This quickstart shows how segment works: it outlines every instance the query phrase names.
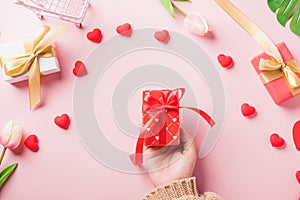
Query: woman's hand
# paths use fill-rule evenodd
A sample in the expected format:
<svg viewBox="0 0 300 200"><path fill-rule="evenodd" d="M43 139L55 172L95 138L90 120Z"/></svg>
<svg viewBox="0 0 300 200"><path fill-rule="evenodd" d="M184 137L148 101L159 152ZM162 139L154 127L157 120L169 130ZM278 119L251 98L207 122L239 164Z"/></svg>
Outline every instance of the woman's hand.
<svg viewBox="0 0 300 200"><path fill-rule="evenodd" d="M149 147L145 149L145 153L144 166L149 172L149 177L154 185L155 187L165 184L182 179L191 177L194 169L197 157L195 145L192 137L188 134L181 128L181 144L178 146L156 147Z"/></svg>

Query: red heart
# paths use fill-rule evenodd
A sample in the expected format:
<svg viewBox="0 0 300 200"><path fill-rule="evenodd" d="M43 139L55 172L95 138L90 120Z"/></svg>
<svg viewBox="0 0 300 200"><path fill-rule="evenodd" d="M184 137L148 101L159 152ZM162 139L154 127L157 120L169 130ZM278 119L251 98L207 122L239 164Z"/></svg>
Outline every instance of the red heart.
<svg viewBox="0 0 300 200"><path fill-rule="evenodd" d="M297 174L295 174L298 182L300 185L300 170L295 173Z"/></svg>
<svg viewBox="0 0 300 200"><path fill-rule="evenodd" d="M293 129L293 137L294 143L296 147L297 150L300 151L300 121L297 121L294 126Z"/></svg>
<svg viewBox="0 0 300 200"><path fill-rule="evenodd" d="M27 148L34 152L38 151L39 147L38 143L38 139L36 135L30 135L25 139L24 143Z"/></svg>
<svg viewBox="0 0 300 200"><path fill-rule="evenodd" d="M270 138L271 145L274 147L283 147L285 144L285 140L282 138L276 133L275 133L271 135Z"/></svg>
<svg viewBox="0 0 300 200"><path fill-rule="evenodd" d="M243 115L247 117L250 116L254 115L256 113L256 109L252 106L251 106L247 103L243 103L241 107L241 111Z"/></svg>
<svg viewBox="0 0 300 200"><path fill-rule="evenodd" d="M87 38L91 41L96 43L100 43L100 42L102 38L102 33L100 29L96 28L92 31L87 33Z"/></svg>
<svg viewBox="0 0 300 200"><path fill-rule="evenodd" d="M218 61L221 65L221 66L225 68L229 68L233 66L233 62L234 63L232 58L229 56L223 55L225 54L222 54L218 55Z"/></svg>
<svg viewBox="0 0 300 200"><path fill-rule="evenodd" d="M75 63L75 67L73 69L73 74L78 77L80 77L86 74L87 74L87 70L84 63L81 61L76 61Z"/></svg>
<svg viewBox="0 0 300 200"><path fill-rule="evenodd" d="M121 35L129 37L130 36L132 32L132 28L130 24L128 23L124 23L126 24L120 25L116 28L117 33Z"/></svg>
<svg viewBox="0 0 300 200"><path fill-rule="evenodd" d="M55 124L60 127L64 129L67 129L70 123L70 119L68 115L67 114L63 114L60 116L56 116L54 120Z"/></svg>
<svg viewBox="0 0 300 200"><path fill-rule="evenodd" d="M169 32L166 30L161 30L163 31L159 31L155 32L154 37L159 41L166 44L166 42L167 44L170 38Z"/></svg>

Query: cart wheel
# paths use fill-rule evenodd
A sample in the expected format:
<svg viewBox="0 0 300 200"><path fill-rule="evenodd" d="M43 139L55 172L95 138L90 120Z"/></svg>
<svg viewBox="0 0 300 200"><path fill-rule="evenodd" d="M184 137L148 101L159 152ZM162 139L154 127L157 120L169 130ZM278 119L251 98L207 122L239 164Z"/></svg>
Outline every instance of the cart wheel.
<svg viewBox="0 0 300 200"><path fill-rule="evenodd" d="M40 14L37 14L37 17L41 20L45 19L44 18L44 16Z"/></svg>
<svg viewBox="0 0 300 200"><path fill-rule="evenodd" d="M75 24L78 28L82 29L83 28L82 23L77 23Z"/></svg>

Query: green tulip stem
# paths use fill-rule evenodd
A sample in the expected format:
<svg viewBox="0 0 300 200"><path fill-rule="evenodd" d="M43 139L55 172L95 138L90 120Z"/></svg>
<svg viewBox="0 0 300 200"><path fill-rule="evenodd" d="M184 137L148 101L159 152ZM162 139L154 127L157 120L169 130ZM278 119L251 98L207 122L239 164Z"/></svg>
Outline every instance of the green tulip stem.
<svg viewBox="0 0 300 200"><path fill-rule="evenodd" d="M0 166L1 164L3 159L6 151L7 147L4 147L1 153L0 162Z"/></svg>
<svg viewBox="0 0 300 200"><path fill-rule="evenodd" d="M183 16L185 17L188 15L186 13L177 6L172 2L171 2L174 9Z"/></svg>

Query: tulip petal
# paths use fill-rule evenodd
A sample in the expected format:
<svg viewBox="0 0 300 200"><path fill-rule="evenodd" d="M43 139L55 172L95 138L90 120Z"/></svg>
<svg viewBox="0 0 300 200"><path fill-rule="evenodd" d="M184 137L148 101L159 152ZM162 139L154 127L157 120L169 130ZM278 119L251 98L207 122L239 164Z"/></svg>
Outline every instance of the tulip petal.
<svg viewBox="0 0 300 200"><path fill-rule="evenodd" d="M5 148L8 145L11 131L13 123L11 119L5 126L2 132L1 134L0 132L0 142Z"/></svg>
<svg viewBox="0 0 300 200"><path fill-rule="evenodd" d="M9 121L4 128L3 132L0 135L0 143L5 147L6 147L10 149L14 149L18 147L21 141L22 137L22 128L20 124L18 123L14 123L13 121Z"/></svg>
<svg viewBox="0 0 300 200"><path fill-rule="evenodd" d="M12 149L14 149L18 147L21 141L22 137L22 128L20 124L18 123L14 123L12 127L11 134L9 142L7 146L7 148Z"/></svg>
<svg viewBox="0 0 300 200"><path fill-rule="evenodd" d="M185 17L184 21L184 25L188 31L189 31L194 34L201 36L204 36L209 30L210 32L210 27L206 21L202 16L197 13L191 13Z"/></svg>

